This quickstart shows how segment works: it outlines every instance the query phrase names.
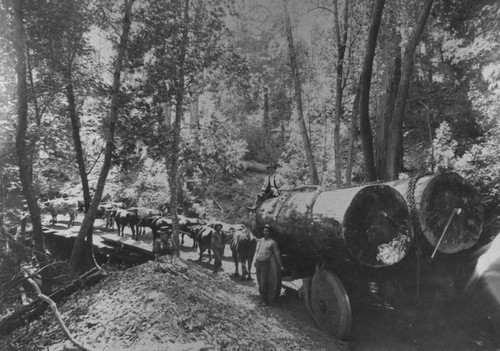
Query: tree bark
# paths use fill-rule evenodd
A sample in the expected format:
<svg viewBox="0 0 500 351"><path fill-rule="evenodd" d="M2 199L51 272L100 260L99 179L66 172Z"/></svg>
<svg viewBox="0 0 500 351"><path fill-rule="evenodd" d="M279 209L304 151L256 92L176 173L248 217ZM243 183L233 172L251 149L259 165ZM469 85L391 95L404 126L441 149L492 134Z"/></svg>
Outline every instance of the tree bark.
<svg viewBox="0 0 500 351"><path fill-rule="evenodd" d="M32 223L36 250L36 256L39 263L42 267L46 264L47 260L45 253L45 246L42 229L40 209L39 209L32 186L32 181L30 173L32 166L32 159L29 154L27 146L28 112L28 103L26 73L27 75L25 50L26 44L26 38L25 29L23 24L24 16L23 10L24 2L20 0L18 1L13 1L14 11L13 24L14 28L14 46L16 55L17 95L18 99L17 104L17 123L16 148L20 178L30 214ZM50 289L43 287L44 292Z"/></svg>
<svg viewBox="0 0 500 351"><path fill-rule="evenodd" d="M354 161L354 154L355 142L357 138L357 122L359 111L360 88L361 84L361 77L360 77L353 105L352 115L349 136L349 144L347 157L346 168L346 185L351 187L352 183L352 169Z"/></svg>
<svg viewBox="0 0 500 351"><path fill-rule="evenodd" d="M379 97L378 101L376 130L375 164L377 175L377 179L384 180L388 180L388 175L386 171L387 153L387 149L389 133L389 126L391 122L394 104L397 92L397 87L399 83L401 72L401 58L400 55L395 57L385 73L383 85L385 88L383 92ZM398 47L398 53L399 51L399 44Z"/></svg>
<svg viewBox="0 0 500 351"><path fill-rule="evenodd" d="M74 244L70 260L70 264L75 271L85 271L84 265L86 260L84 254L84 240L90 231L91 234L96 212L100 203L106 181L111 165L111 161L114 144L114 137L118 113L118 98L120 86L120 79L128 43L129 34L131 25L132 9L135 0L124 0L124 12L122 32L120 38L113 77L111 96L111 105L108 120L109 122L106 137L105 155L103 165L99 177L95 193L88 211L86 214L77 237Z"/></svg>
<svg viewBox="0 0 500 351"><path fill-rule="evenodd" d="M376 0L372 12L372 20L369 31L368 36L363 63L363 68L361 76L360 99L360 127L364 159L364 172L366 181L374 181L376 177L374 160L373 139L369 114L369 98L374 57L378 34L385 2L385 0Z"/></svg>
<svg viewBox="0 0 500 351"><path fill-rule="evenodd" d="M179 63L176 80L177 79L175 100L176 106L175 119L170 128L170 135L171 139L170 146L166 156L168 177L169 178L170 200L170 209L172 214L173 230L173 240L176 247L176 255L180 257L179 223L178 218L178 211L179 189L179 177L178 173L179 163L178 159L180 150L180 135L181 123L183 116L183 108L185 92L185 85L184 81L185 69L185 63L189 39L188 35L189 27L189 10L190 4L189 0L185 0L184 2L182 40L179 59Z"/></svg>
<svg viewBox="0 0 500 351"><path fill-rule="evenodd" d="M304 118L302 102L300 76L296 59L293 41L293 36L292 29L288 12L287 0L282 0L283 11L285 20L286 31L291 67L295 90L295 98L298 115L298 121L301 134L303 140L306 157L310 172L311 184L319 186L320 182L311 146L309 137Z"/></svg>
<svg viewBox="0 0 500 351"><path fill-rule="evenodd" d="M199 92L198 94L197 92L192 94L192 99L191 103L190 116L191 118L190 123L190 127L192 131L197 131L199 128Z"/></svg>
<svg viewBox="0 0 500 351"><path fill-rule="evenodd" d="M342 109L343 89L343 79L344 61L348 32L347 28L348 12L348 8L349 0L344 0L343 25L342 37L340 34L340 22L338 12L338 7L337 0L333 1L333 8L335 25L334 25L337 48L336 80L335 114L334 129L334 141L335 163L335 168L336 184L339 189L342 185L342 174L341 170L342 166L342 161L340 141L340 126L343 113Z"/></svg>
<svg viewBox="0 0 500 351"><path fill-rule="evenodd" d="M406 105L414 60L414 54L424 28L434 0L425 0L419 15L416 27L410 38L406 47L402 61L401 77L395 102L394 109L390 126L390 132L388 137L387 160L387 174L390 179L396 179L402 166L401 158L403 151L402 139L404 118Z"/></svg>
<svg viewBox="0 0 500 351"><path fill-rule="evenodd" d="M74 90L72 80L71 68L68 68L68 72L66 72L66 96L68 104L68 111L72 125L72 129L75 152L80 175L83 193L85 213L87 212L90 206L91 200L88 178L86 170L80 134L80 121L76 107ZM85 235L86 239L85 244L86 261L85 268L93 267L97 265L94 254L93 247L93 225L91 225Z"/></svg>

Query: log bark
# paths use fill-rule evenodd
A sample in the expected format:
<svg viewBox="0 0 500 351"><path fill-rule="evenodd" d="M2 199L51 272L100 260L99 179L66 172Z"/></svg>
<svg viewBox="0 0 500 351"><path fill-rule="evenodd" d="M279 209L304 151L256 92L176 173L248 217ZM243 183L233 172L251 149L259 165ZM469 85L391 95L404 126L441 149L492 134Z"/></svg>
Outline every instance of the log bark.
<svg viewBox="0 0 500 351"><path fill-rule="evenodd" d="M295 189L289 192L283 192L282 196L266 200L257 211L254 232L257 235L264 224L270 224L274 231L274 237L282 253L289 259L284 259L285 266L293 266L326 259L338 262L353 262L372 267L390 266L405 257L411 245L413 237L409 227L409 213L404 199L397 191L386 185L370 185L360 187L323 191L317 187L307 187Z"/></svg>
<svg viewBox="0 0 500 351"><path fill-rule="evenodd" d="M438 252L444 254L454 254L470 248L478 242L483 228L483 212L479 192L463 178L455 173L446 173L437 175L427 175L418 180L415 187L414 194L409 195L415 199L409 198L408 193L409 179L383 183L394 188L403 195L409 204L414 201L418 217L418 224L422 230L423 240L430 249L434 250L441 236L454 209L460 209L460 213L453 216L449 225L438 248Z"/></svg>

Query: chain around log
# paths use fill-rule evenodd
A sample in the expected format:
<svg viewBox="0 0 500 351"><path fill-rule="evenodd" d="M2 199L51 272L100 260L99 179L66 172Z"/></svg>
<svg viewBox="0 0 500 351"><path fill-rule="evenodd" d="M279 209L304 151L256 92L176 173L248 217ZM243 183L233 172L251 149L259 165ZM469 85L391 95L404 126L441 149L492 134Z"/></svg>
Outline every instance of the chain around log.
<svg viewBox="0 0 500 351"><path fill-rule="evenodd" d="M420 225L416 206L415 197L415 193L416 185L419 179L429 173L426 171L420 171L411 178L407 190L406 197L408 204L410 215L411 228L413 232L416 245L416 258L417 262L416 275L416 291L415 300L417 305L421 304L420 303L420 285L421 263L422 250L421 249L420 241L424 234Z"/></svg>

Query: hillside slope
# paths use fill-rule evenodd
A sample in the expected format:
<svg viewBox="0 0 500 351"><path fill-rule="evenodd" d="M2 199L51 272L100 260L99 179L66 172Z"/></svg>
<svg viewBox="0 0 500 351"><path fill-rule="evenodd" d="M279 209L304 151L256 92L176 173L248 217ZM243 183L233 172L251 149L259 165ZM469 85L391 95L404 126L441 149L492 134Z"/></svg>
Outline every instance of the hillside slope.
<svg viewBox="0 0 500 351"><path fill-rule="evenodd" d="M93 350L294 350L345 350L345 345L320 331L305 316L294 317L293 306L287 306L286 295L279 298L283 301L267 308L257 307L258 296L254 281L248 282L233 281L229 275L229 269L215 276L207 268L208 263L196 263L190 258L177 260L172 264L151 262L124 270L110 272L109 276L95 286L83 290L69 298L60 308L63 318L76 339ZM39 321L33 322L28 331L19 329L12 337L19 337L12 349L57 351L73 349L49 312ZM190 252L187 256L196 256L196 252ZM226 258L225 264L231 264Z"/></svg>

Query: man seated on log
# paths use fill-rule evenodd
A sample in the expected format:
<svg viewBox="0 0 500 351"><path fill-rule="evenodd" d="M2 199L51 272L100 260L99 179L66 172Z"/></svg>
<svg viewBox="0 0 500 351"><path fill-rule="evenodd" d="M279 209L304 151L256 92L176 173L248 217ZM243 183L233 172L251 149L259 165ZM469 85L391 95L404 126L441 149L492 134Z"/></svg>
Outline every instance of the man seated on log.
<svg viewBox="0 0 500 351"><path fill-rule="evenodd" d="M264 179L263 185L259 193L255 202L251 207L246 208L251 211L255 211L261 203L264 200L269 197L276 197L280 195L279 189L283 187L286 183L286 182L283 176L276 172L279 164L275 163L270 163L267 167L268 173Z"/></svg>

